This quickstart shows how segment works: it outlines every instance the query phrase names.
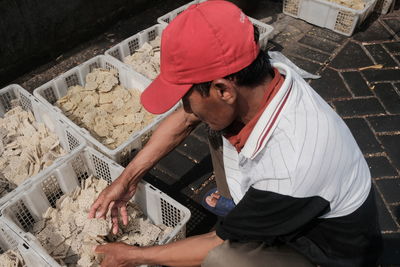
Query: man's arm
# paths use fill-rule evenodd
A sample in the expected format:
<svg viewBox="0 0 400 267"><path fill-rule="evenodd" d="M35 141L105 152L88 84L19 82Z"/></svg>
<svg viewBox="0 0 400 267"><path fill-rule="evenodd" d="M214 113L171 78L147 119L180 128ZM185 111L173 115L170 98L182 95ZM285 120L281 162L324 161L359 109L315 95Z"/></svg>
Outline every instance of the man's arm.
<svg viewBox="0 0 400 267"><path fill-rule="evenodd" d="M118 178L102 192L92 206L89 213L89 218L99 217L104 217L110 209L113 225L113 233L118 232L118 213L120 213L124 224L128 224L128 219L126 207L126 203L131 199L136 191L137 184L146 172L150 169L163 157L183 141L198 124L200 120L192 114L185 112L184 108L180 108L166 118L156 129L148 142L144 147L129 164Z"/></svg>
<svg viewBox="0 0 400 267"><path fill-rule="evenodd" d="M152 265L183 266L200 266L210 250L223 243L223 240L218 237L214 232L191 237L175 242L160 246L144 247L135 247L120 243L112 243L96 247L96 252L104 255L105 257L101 265L102 267L115 266L134 266L144 264Z"/></svg>
<svg viewBox="0 0 400 267"><path fill-rule="evenodd" d="M162 158L166 155L183 141L200 122L200 121L195 115L185 112L184 108L180 108L165 119L154 132L148 142L145 146L128 165L118 179L123 179L129 184L137 184L140 179L149 170Z"/></svg>

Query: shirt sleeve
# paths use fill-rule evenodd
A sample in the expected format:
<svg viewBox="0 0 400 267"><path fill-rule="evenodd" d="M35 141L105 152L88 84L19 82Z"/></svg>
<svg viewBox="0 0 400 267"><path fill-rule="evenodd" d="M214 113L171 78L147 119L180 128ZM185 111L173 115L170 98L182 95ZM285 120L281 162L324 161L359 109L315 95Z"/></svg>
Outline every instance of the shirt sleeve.
<svg viewBox="0 0 400 267"><path fill-rule="evenodd" d="M216 233L221 239L241 242L256 241L261 241L271 245L283 238L289 238L297 233L307 229L313 222L317 218L330 210L328 201L318 196L298 198L267 191L260 190L250 187L242 199L234 209L224 218L219 221L216 228Z"/></svg>

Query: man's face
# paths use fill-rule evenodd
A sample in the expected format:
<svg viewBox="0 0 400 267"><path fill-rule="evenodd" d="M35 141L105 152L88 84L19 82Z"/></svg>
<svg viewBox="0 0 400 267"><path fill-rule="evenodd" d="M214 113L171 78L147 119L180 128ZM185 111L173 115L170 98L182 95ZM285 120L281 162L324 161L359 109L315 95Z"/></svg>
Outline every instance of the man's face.
<svg viewBox="0 0 400 267"><path fill-rule="evenodd" d="M197 91L193 90L187 94L182 99L185 111L189 113L193 113L195 115L201 120L207 124L211 129L216 131L220 131L226 128L233 122L237 115L236 113L235 104L231 101L226 101L223 95L228 92L222 92L219 90L212 87L210 90L210 96L203 96Z"/></svg>

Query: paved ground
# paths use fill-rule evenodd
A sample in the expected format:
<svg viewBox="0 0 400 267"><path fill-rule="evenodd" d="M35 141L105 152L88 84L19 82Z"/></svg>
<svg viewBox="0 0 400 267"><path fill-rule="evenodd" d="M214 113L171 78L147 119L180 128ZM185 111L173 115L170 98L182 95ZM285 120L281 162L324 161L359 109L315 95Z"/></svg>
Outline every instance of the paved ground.
<svg viewBox="0 0 400 267"><path fill-rule="evenodd" d="M350 38L311 25L281 14L281 1L259 1L258 7L252 11L251 16L273 25L276 29L268 49L281 51L300 67L310 72L321 75L321 79L309 81L313 88L342 116L354 135L365 156L370 167L376 189L380 223L385 242L385 248L381 264L400 264L400 75L400 13L399 8L390 14L383 16L374 15ZM188 225L188 235L202 233L212 228L217 219L201 207L200 202L205 191L214 186L211 163L204 126L200 125L181 145L158 164L147 176L147 180L191 209L192 217ZM36 87L95 55L101 54L108 48L135 33L154 24L157 17L182 4L187 1L170 1L170 5L160 4L138 16L122 21L97 38L82 45L49 63L15 80L30 91ZM375 69L369 67L382 64L382 68Z"/></svg>

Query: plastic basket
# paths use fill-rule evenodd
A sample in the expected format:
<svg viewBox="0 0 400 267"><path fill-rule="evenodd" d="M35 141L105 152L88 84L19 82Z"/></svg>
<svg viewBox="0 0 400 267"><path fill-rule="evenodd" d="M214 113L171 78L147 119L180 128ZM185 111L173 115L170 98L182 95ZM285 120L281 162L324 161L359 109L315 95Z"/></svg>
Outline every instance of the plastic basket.
<svg viewBox="0 0 400 267"><path fill-rule="evenodd" d="M283 13L293 17L302 19L314 25L330 29L341 34L348 36L352 35L356 27L362 23L373 11L377 0L369 0L365 1L365 6L363 10L356 10L331 2L320 0L283 0Z"/></svg>
<svg viewBox="0 0 400 267"><path fill-rule="evenodd" d="M0 255L10 249L19 251L25 262L26 266L49 266L43 258L25 241L20 237L6 225L4 221L0 217Z"/></svg>
<svg viewBox="0 0 400 267"><path fill-rule="evenodd" d="M154 40L157 36L161 36L162 32L166 26L161 24L157 24L150 27L128 38L111 48L106 51L105 54L111 56L115 58L121 62L124 62L124 58L131 55L145 43ZM148 80L150 79L139 73L137 74ZM131 65L124 63L126 65L130 67L134 71Z"/></svg>
<svg viewBox="0 0 400 267"><path fill-rule="evenodd" d="M93 58L70 70L56 78L34 90L34 94L44 105L57 113L61 120L65 121L69 125L79 132L87 141L88 145L93 147L123 166L127 165L139 149L141 149L145 141L141 139L153 131L163 119L173 112L173 109L161 115L155 117L152 122L143 129L134 133L123 143L113 150L109 148L92 136L88 130L77 125L66 116L58 107L54 106L55 102L66 94L69 86L80 85L84 86L86 75L96 68L115 69L118 71L118 77L121 85L128 89L134 88L143 91L148 85L150 81L132 70L124 64L115 59L108 56L101 55Z"/></svg>
<svg viewBox="0 0 400 267"><path fill-rule="evenodd" d="M12 108L11 101L17 99L22 108L26 110L30 110L33 114L36 120L36 121L44 123L49 130L56 134L60 142L60 144L66 152L85 146L86 142L79 134L64 122L60 120L48 109L39 102L37 98L36 98L20 86L16 84L12 84L0 90L0 116L4 118L4 114ZM23 190L27 181L38 178L44 170L26 180L13 191ZM12 196L11 192L0 199L0 206ZM66 155L56 159L53 165L62 160Z"/></svg>
<svg viewBox="0 0 400 267"><path fill-rule="evenodd" d="M262 49L266 48L268 41L269 38L274 29L273 27L269 25L250 17L249 16L250 21L258 28L260 36L259 37L259 42L260 46ZM206 1L204 0L197 0L191 2L176 9L158 18L157 21L159 24L167 26L173 19L185 10L190 6L194 4L196 4Z"/></svg>
<svg viewBox="0 0 400 267"><path fill-rule="evenodd" d="M63 162L59 164L39 180L34 181L27 190L14 197L5 204L1 210L5 223L43 257L50 266L59 266L55 260L41 247L37 239L29 232L34 224L36 222L42 218L42 214L50 207L55 205L56 201L63 195L72 192L79 185L81 180L93 175L99 179L103 179L110 183L118 177L123 170L123 168L105 156L90 147L85 147L75 151ZM185 230L186 223L190 218L190 211L185 207L156 188L145 182L140 182L133 201L138 204L146 216L155 224L164 224L173 228L172 232L159 241L159 244L164 244L169 242L177 236L182 234Z"/></svg>

